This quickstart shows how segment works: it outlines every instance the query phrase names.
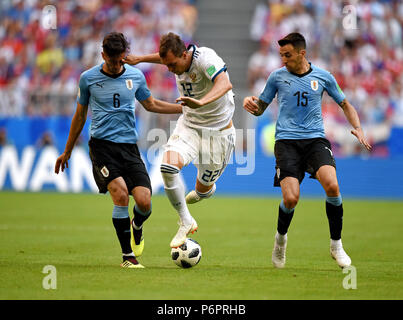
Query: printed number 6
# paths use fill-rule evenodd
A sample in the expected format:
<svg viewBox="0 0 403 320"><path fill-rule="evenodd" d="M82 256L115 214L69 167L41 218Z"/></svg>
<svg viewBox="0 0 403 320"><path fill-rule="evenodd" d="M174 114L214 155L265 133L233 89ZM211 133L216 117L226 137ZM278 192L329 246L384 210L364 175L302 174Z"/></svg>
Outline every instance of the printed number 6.
<svg viewBox="0 0 403 320"><path fill-rule="evenodd" d="M119 108L120 106L120 101L119 99L120 95L119 93L115 93L113 96L113 102L114 108Z"/></svg>

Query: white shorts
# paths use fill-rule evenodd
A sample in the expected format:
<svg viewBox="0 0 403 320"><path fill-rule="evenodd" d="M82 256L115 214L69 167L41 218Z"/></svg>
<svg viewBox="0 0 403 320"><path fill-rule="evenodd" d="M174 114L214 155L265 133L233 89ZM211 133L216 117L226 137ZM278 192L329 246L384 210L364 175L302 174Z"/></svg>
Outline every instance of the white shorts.
<svg viewBox="0 0 403 320"><path fill-rule="evenodd" d="M179 119L177 124L166 145L164 145L164 152L170 151L174 151L178 153L182 156L185 166L193 162L198 170L197 180L205 186L213 185L222 174L231 157L235 144L235 129L233 126L227 129L222 130L203 128L205 129L198 129L187 126Z"/></svg>

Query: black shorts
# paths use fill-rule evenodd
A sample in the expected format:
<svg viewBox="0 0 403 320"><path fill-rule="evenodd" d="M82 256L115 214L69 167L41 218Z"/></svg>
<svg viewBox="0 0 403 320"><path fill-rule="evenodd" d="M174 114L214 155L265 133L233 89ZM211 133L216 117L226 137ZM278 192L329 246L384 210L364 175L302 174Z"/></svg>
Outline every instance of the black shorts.
<svg viewBox="0 0 403 320"><path fill-rule="evenodd" d="M297 140L287 139L279 140L275 142L274 152L276 160L276 173L274 179L274 186L279 187L280 185L280 181L286 177L296 177L300 184L305 176L305 172L311 174L310 178L315 178L317 170L324 165L330 165L336 168L336 164L331 149L331 144L326 138L314 138L312 139L301 139Z"/></svg>
<svg viewBox="0 0 403 320"><path fill-rule="evenodd" d="M88 143L89 147L89 152L93 167L93 174L100 193L107 193L107 185L116 178L122 177L126 184L130 196L134 187L141 186L145 187L152 191L149 175L141 158L137 144L118 143L110 142L110 141L91 138Z"/></svg>

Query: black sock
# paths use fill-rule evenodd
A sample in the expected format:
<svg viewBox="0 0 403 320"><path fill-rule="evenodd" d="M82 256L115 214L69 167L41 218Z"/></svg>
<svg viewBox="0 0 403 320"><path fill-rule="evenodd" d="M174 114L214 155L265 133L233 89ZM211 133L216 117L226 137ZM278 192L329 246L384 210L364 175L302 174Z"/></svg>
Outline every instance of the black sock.
<svg viewBox="0 0 403 320"><path fill-rule="evenodd" d="M143 213L136 205L133 209L134 217L134 224L139 228L141 228L144 222L148 219L151 214L151 210L150 208L149 212Z"/></svg>
<svg viewBox="0 0 403 320"><path fill-rule="evenodd" d="M341 239L341 235L343 220L343 207L341 203L338 207L326 201L326 211L329 223L330 234L332 240L337 240Z"/></svg>
<svg viewBox="0 0 403 320"><path fill-rule="evenodd" d="M132 252L132 250L130 242L131 237L130 226L130 218L128 217L126 218L112 218L113 224L115 228L117 236L119 240L123 254L128 254Z"/></svg>
<svg viewBox="0 0 403 320"><path fill-rule="evenodd" d="M284 212L281 207L280 205L279 207L278 222L277 226L277 230L279 234L284 235L287 233L289 227L294 214L294 209L292 212L288 213Z"/></svg>

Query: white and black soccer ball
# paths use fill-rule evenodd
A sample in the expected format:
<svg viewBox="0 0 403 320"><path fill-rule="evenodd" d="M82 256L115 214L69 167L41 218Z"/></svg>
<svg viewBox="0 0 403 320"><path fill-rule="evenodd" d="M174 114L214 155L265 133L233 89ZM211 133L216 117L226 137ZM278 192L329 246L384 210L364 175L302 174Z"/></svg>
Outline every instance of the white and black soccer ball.
<svg viewBox="0 0 403 320"><path fill-rule="evenodd" d="M174 263L180 267L185 268L189 268L194 266L198 264L201 258L202 254L201 247L198 242L192 239L187 238L185 243L180 246L181 247L176 248L172 248L171 253L171 257Z"/></svg>

